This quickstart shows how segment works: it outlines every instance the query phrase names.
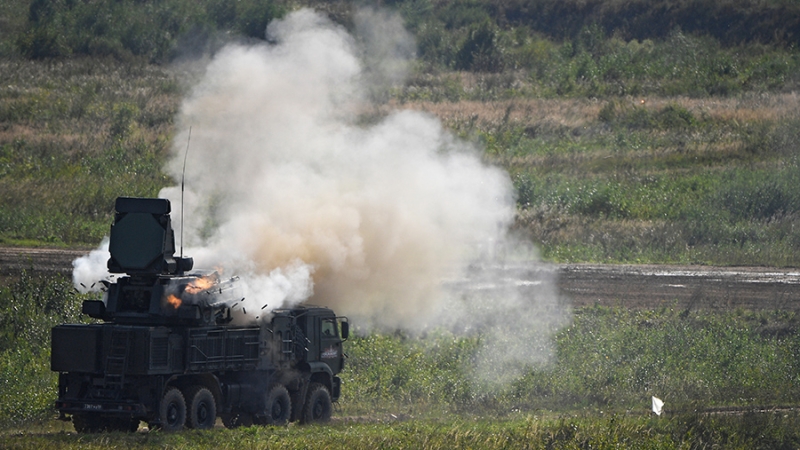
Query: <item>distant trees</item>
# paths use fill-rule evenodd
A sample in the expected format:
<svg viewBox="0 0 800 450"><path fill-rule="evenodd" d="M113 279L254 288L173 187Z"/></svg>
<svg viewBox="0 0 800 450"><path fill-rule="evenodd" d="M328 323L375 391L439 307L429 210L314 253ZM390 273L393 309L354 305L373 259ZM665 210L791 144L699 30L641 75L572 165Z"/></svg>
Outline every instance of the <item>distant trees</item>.
<svg viewBox="0 0 800 450"><path fill-rule="evenodd" d="M684 34L710 38L724 47L755 43L788 49L800 45L800 3L793 0L465 0L442 2L427 0L385 0L379 3L399 11L418 40L419 58L432 67L484 72L498 72L518 66L525 53L541 51L538 41L579 42L585 51L611 36L621 41L666 40L679 31ZM60 57L73 54L110 55L121 59L136 57L155 62L170 60L179 51L204 50L214 46L222 34L264 40L266 25L289 10L284 0L33 0L30 4L26 29L17 37L17 47L28 58ZM316 0L309 6L319 5L321 10L348 9L353 5Z"/></svg>
<svg viewBox="0 0 800 450"><path fill-rule="evenodd" d="M27 29L18 37L17 44L22 54L30 58L62 57L74 54L115 57L119 59L143 58L151 62L160 62L172 58L177 50L188 51L213 45L215 33L231 31L241 36L264 39L267 23L283 14L283 9L271 0L89 0L85 1L67 0L33 0L29 8Z"/></svg>

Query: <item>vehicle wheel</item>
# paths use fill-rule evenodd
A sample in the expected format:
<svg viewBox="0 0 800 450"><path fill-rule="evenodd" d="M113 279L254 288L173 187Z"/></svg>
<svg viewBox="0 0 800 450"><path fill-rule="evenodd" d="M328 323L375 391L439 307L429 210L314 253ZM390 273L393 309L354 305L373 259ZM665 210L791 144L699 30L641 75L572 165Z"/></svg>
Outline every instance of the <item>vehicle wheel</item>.
<svg viewBox="0 0 800 450"><path fill-rule="evenodd" d="M120 418L109 419L106 426L109 431L132 432L136 432L138 429L140 421L139 419L133 419L120 417Z"/></svg>
<svg viewBox="0 0 800 450"><path fill-rule="evenodd" d="M291 416L291 400L287 389L283 385L275 384L266 395L263 412L256 417L257 423L263 425L274 425L281 426L287 424Z"/></svg>
<svg viewBox="0 0 800 450"><path fill-rule="evenodd" d="M73 414L72 419L73 425L77 433L96 433L104 431L107 428L106 421L96 414Z"/></svg>
<svg viewBox="0 0 800 450"><path fill-rule="evenodd" d="M174 387L169 387L160 401L159 416L162 430L169 432L178 431L182 430L186 424L187 408L185 399L180 390Z"/></svg>
<svg viewBox="0 0 800 450"><path fill-rule="evenodd" d="M187 424L190 428L201 429L210 429L215 425L216 419L216 405L214 397L210 390L201 386L194 386L189 392L187 396L191 401L189 409Z"/></svg>
<svg viewBox="0 0 800 450"><path fill-rule="evenodd" d="M225 426L230 429L241 427L248 427L253 425L253 416L247 412L237 411L222 416L222 421Z"/></svg>
<svg viewBox="0 0 800 450"><path fill-rule="evenodd" d="M309 387L309 391L301 419L301 423L305 424L316 423L324 423L330 420L332 413L332 404L330 394L327 387L318 383L312 383Z"/></svg>

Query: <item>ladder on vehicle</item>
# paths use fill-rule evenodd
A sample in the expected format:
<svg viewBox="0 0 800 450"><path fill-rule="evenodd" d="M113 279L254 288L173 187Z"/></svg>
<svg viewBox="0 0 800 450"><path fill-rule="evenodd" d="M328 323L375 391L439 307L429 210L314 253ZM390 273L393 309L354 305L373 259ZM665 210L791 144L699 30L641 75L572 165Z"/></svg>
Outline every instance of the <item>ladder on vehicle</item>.
<svg viewBox="0 0 800 450"><path fill-rule="evenodd" d="M282 342L281 349L281 361L287 361L291 360L294 352L294 330L295 326L293 325L287 328L289 329L281 333Z"/></svg>
<svg viewBox="0 0 800 450"><path fill-rule="evenodd" d="M109 352L106 359L105 374L104 384L106 388L110 389L121 390L123 386L125 373L127 369L127 355L129 351L131 338L131 333L125 329L114 329L112 332Z"/></svg>

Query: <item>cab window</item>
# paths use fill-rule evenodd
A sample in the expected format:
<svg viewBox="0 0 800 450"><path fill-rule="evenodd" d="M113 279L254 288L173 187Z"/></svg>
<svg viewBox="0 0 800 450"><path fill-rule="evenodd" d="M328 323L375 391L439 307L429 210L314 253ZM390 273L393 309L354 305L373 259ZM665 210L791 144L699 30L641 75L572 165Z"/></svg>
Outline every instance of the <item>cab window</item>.
<svg viewBox="0 0 800 450"><path fill-rule="evenodd" d="M332 319L327 319L322 321L321 331L323 337L337 337L337 332L336 321Z"/></svg>

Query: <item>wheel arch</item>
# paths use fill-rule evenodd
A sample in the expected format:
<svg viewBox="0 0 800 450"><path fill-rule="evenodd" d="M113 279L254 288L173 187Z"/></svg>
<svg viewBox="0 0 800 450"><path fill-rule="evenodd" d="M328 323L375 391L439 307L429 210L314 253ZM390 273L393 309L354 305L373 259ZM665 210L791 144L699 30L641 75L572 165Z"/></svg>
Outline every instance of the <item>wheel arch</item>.
<svg viewBox="0 0 800 450"><path fill-rule="evenodd" d="M309 367L311 374L309 382L312 383L319 383L327 387L330 392L332 388L333 373L330 368L326 363L310 363Z"/></svg>

